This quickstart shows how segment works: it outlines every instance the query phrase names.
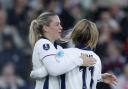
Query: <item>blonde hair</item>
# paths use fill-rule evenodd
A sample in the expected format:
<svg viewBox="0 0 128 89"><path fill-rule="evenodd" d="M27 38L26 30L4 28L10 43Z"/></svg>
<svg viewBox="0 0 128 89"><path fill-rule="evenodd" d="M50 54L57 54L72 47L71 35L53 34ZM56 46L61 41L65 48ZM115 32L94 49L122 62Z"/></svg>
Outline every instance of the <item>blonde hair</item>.
<svg viewBox="0 0 128 89"><path fill-rule="evenodd" d="M79 21L74 27L73 31L71 35L71 38L73 42L75 45L79 44L83 44L87 46L88 47L95 48L98 41L99 33L95 24L96 23L91 22L91 21L84 19L83 19Z"/></svg>
<svg viewBox="0 0 128 89"><path fill-rule="evenodd" d="M49 12L45 12L41 14L36 18L38 19L33 20L31 23L29 33L29 41L32 47L34 47L35 44L38 39L42 36L44 36L43 27L45 25L49 26L47 25L49 25L51 21L51 17L57 15L55 13Z"/></svg>

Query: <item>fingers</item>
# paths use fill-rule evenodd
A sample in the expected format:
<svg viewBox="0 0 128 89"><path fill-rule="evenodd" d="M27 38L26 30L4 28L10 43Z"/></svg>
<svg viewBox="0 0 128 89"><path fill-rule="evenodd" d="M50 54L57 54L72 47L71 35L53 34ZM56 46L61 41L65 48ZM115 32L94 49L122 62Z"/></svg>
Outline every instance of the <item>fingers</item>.
<svg viewBox="0 0 128 89"><path fill-rule="evenodd" d="M112 79L114 82L118 82L117 77L115 75L111 74L109 74Z"/></svg>
<svg viewBox="0 0 128 89"><path fill-rule="evenodd" d="M84 66L94 66L94 65L96 62L96 60L91 60L87 58L87 59L82 61L84 61Z"/></svg>
<svg viewBox="0 0 128 89"><path fill-rule="evenodd" d="M117 85L117 81L115 81L111 79L112 80L110 80L106 83L109 84L112 86L116 86Z"/></svg>
<svg viewBox="0 0 128 89"><path fill-rule="evenodd" d="M80 58L85 59L87 59L87 55L83 53L82 52Z"/></svg>
<svg viewBox="0 0 128 89"><path fill-rule="evenodd" d="M115 85L116 86L118 82L116 78L115 80L114 76L111 81L111 85Z"/></svg>
<svg viewBox="0 0 128 89"><path fill-rule="evenodd" d="M116 86L118 82L117 77L113 74L108 73L104 73L104 78L108 79L109 82L107 82L111 85L115 85Z"/></svg>
<svg viewBox="0 0 128 89"><path fill-rule="evenodd" d="M113 84L114 85L116 86L117 84L118 83L114 81Z"/></svg>
<svg viewBox="0 0 128 89"><path fill-rule="evenodd" d="M89 66L94 66L95 62L90 62L89 64L88 62L88 65L85 66L91 67Z"/></svg>
<svg viewBox="0 0 128 89"><path fill-rule="evenodd" d="M88 60L88 63L93 64L97 63L96 62L95 60Z"/></svg>
<svg viewBox="0 0 128 89"><path fill-rule="evenodd" d="M116 84L118 83L114 81L109 85L114 86L118 85Z"/></svg>
<svg viewBox="0 0 128 89"><path fill-rule="evenodd" d="M118 82L117 77L114 75L112 75L112 76L114 80L114 81Z"/></svg>
<svg viewBox="0 0 128 89"><path fill-rule="evenodd" d="M96 65L96 59L95 59L91 57L87 57L87 55L83 53L82 52L80 58L83 59L83 66L94 66L95 63Z"/></svg>

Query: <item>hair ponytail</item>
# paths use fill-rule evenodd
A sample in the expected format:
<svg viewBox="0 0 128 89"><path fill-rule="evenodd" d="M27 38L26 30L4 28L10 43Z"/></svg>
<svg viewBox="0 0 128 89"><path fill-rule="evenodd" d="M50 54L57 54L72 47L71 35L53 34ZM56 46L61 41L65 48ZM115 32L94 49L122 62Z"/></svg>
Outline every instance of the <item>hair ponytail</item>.
<svg viewBox="0 0 128 89"><path fill-rule="evenodd" d="M49 17L54 16L57 14L50 12L45 12L41 14L36 18L36 19L31 22L29 33L29 41L31 46L34 47L34 46L36 42L39 38L40 36L44 36L44 32L43 29L44 31L43 26L45 25L49 25L51 21L51 18Z"/></svg>
<svg viewBox="0 0 128 89"><path fill-rule="evenodd" d="M40 34L37 30L37 25L38 27L37 23L38 24L36 20L33 20L31 23L29 33L29 41L31 46L34 47L34 46L36 42L39 38Z"/></svg>

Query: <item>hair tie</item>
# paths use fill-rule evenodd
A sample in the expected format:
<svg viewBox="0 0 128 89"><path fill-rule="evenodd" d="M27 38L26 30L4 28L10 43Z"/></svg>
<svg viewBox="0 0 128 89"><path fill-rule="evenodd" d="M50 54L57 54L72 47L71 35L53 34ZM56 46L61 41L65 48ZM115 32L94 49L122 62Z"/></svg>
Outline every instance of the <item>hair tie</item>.
<svg viewBox="0 0 128 89"><path fill-rule="evenodd" d="M34 20L32 21L38 24L36 19Z"/></svg>

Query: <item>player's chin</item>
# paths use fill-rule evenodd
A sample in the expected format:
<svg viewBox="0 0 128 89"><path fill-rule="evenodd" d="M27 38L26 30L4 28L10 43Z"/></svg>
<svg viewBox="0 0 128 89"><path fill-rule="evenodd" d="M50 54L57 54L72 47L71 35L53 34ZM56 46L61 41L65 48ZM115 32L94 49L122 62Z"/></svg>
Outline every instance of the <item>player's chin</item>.
<svg viewBox="0 0 128 89"><path fill-rule="evenodd" d="M60 39L61 38L61 34L59 34L57 39Z"/></svg>
<svg viewBox="0 0 128 89"><path fill-rule="evenodd" d="M61 38L61 36L57 36L56 39L56 40L60 40Z"/></svg>

